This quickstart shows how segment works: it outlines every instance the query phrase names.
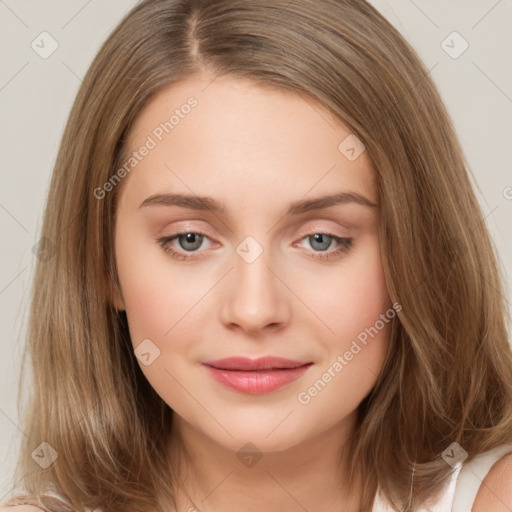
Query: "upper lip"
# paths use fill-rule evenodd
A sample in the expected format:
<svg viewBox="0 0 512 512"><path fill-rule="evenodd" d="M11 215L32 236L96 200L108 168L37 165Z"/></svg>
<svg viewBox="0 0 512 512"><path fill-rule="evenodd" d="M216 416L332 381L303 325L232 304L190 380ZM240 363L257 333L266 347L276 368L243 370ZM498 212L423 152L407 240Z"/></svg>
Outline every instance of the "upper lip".
<svg viewBox="0 0 512 512"><path fill-rule="evenodd" d="M297 368L309 364L308 362L292 360L278 357L268 356L254 359L243 357L233 357L222 359L203 362L202 364L219 369L232 370L250 371L266 369L276 369Z"/></svg>

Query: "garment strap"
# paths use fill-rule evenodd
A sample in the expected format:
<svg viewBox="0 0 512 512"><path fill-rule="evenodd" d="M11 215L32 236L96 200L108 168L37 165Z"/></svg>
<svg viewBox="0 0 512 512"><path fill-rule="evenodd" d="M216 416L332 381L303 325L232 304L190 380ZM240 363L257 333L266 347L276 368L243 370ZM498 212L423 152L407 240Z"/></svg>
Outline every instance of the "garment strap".
<svg viewBox="0 0 512 512"><path fill-rule="evenodd" d="M459 475L454 498L452 512L471 512L476 497L481 484L493 465L501 458L505 455L512 452L512 445L504 445L482 453L478 455L468 463L463 465Z"/></svg>

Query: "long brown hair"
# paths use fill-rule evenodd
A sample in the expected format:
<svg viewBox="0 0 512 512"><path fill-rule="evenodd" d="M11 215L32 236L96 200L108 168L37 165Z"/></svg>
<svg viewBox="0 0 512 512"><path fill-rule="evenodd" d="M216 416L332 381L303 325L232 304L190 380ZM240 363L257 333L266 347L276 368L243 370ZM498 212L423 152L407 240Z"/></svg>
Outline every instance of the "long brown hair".
<svg viewBox="0 0 512 512"><path fill-rule="evenodd" d="M10 503L30 503L48 510L66 510L45 494L52 490L65 497L76 511L99 508L108 511L162 511L172 498L176 481L165 447L173 413L151 387L140 370L130 342L125 314L112 307L112 295L118 287L113 248L116 202L122 183L100 199L96 193L123 164L126 137L143 107L162 89L199 72L248 78L262 87L273 87L310 97L325 106L364 143L378 180L380 200L380 236L386 280L391 300L403 306L393 327L388 355L373 391L360 403L357 429L350 443L349 481L364 474L363 511L371 509L377 486L403 510L411 511L441 490L452 470L440 455L453 441L458 443L473 457L483 451L512 441L512 355L507 336L508 314L494 250L469 178L469 168L446 110L427 69L401 35L372 6L361 0L143 0L125 17L101 47L83 81L69 117L53 173L41 234L50 249L37 263L26 348L34 380L23 428L26 433L17 472L26 493ZM48 467L35 464L39 449Z"/></svg>

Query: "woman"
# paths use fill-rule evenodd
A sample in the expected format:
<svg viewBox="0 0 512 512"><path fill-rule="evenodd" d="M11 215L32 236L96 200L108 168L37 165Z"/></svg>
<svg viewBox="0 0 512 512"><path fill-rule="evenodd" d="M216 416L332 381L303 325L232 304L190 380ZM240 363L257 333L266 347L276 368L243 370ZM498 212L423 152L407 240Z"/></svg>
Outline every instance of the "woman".
<svg viewBox="0 0 512 512"><path fill-rule="evenodd" d="M140 2L110 35L87 73L70 115L54 171L41 235L55 245L55 256L37 267L27 349L33 359L34 391L24 430L28 432L19 466L26 493L8 504L29 504L44 510L177 510L316 510L332 511L433 510L470 510L508 510L512 502L512 357L507 336L504 296L490 239L468 178L467 165L443 103L423 64L398 32L364 1L145 1ZM484 482L466 482L474 469Z"/></svg>

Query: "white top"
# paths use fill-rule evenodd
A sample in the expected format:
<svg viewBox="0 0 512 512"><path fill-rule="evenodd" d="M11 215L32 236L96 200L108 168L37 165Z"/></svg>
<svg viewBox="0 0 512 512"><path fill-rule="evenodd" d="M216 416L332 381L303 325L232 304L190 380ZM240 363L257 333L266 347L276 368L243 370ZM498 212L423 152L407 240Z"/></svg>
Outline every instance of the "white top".
<svg viewBox="0 0 512 512"><path fill-rule="evenodd" d="M500 459L507 454L512 453L512 445L505 445L482 453L466 464L462 463L453 469L451 477L444 491L435 503L429 504L428 508L422 508L417 512L470 512L475 500L481 484L493 465ZM380 492L380 488L378 488L372 509L372 512L398 512L389 503ZM91 509L85 509L89 512L102 512L102 509L89 510ZM59 498L58 494L50 493ZM174 508L169 512L176 512Z"/></svg>
<svg viewBox="0 0 512 512"><path fill-rule="evenodd" d="M435 503L430 504L428 508L422 508L417 512L470 512L475 500L481 484L487 474L495 463L505 455L512 452L512 445L505 445L480 454L466 464L459 464L453 471L450 479L444 491ZM372 512L397 512L378 490L373 506Z"/></svg>

